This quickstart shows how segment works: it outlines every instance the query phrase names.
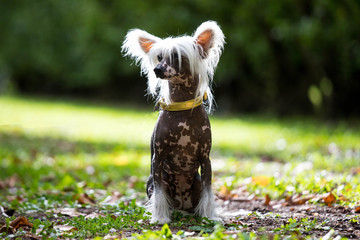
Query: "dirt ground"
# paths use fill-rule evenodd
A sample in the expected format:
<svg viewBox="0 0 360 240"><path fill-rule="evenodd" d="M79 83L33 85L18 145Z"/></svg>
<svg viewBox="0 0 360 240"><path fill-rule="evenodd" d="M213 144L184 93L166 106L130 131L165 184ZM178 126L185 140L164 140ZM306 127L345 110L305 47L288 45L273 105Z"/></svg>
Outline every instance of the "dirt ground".
<svg viewBox="0 0 360 240"><path fill-rule="evenodd" d="M349 207L337 206L325 206L305 204L294 206L284 206L280 205L266 206L264 200L253 200L249 201L243 200L231 200L225 201L219 200L218 202L221 206L221 214L226 224L236 223L244 227L242 231L249 232L254 232L258 234L272 234L274 229L283 229L278 233L297 234L303 236L310 235L317 238L325 236L331 228L335 230L333 237L339 236L354 239L360 239L360 215L355 213L353 209ZM296 219L299 223L303 219L309 219L299 227L300 231L286 232L285 228L280 226L289 224L288 219ZM310 227L310 224L316 218L316 227ZM358 219L359 221L351 221L351 219ZM309 226L306 230L305 226ZM292 227L293 230L297 227Z"/></svg>
<svg viewBox="0 0 360 240"><path fill-rule="evenodd" d="M335 231L330 239L340 236L352 239L360 239L360 214L356 213L353 208L334 205L330 206L319 204L302 204L291 206L284 206L283 202L276 201L266 202L266 199L235 199L225 200L218 198L217 201L218 207L218 211L223 221L227 234L235 234L239 232L244 232L248 233L253 232L259 235L266 235L270 237L275 234L288 235L297 235L299 239L306 236L311 236L317 238L324 237L333 228ZM55 216L49 219L49 216L45 213L35 213L25 214L26 217L41 218L46 218L51 221L56 222L63 221L69 218L69 216ZM98 208L94 206L85 208L77 208L76 211L85 214L90 214L99 212ZM131 237L133 233L142 233L136 229L135 231L123 231L121 237ZM23 239L41 239L35 236L30 237L27 234ZM289 219L296 219L297 224L289 225ZM151 230L159 230L162 226L154 226ZM180 229L170 227L174 234ZM180 230L193 232L185 228Z"/></svg>

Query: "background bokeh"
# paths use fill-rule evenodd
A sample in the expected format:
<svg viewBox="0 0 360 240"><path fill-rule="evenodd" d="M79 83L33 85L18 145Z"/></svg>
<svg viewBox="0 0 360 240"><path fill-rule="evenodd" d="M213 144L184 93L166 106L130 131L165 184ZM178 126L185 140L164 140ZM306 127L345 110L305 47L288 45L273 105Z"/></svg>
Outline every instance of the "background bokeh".
<svg viewBox="0 0 360 240"><path fill-rule="evenodd" d="M214 90L219 112L262 112L281 115L310 114L325 117L340 117L359 116L360 70L360 2L356 0L339 1L335 0L312 1L308 0L294 1L282 0L272 1L250 0L233 1L197 0L174 0L164 1L146 0L117 1L105 0L39 0L35 1L15 0L0 3L0 89L1 93L20 94L34 94L82 97L140 104L148 104L145 97L146 80L139 76L139 68L131 65L132 61L123 57L120 51L122 41L130 28L140 28L160 37L183 34L192 34L198 25L207 20L216 20L222 28L227 42L215 76Z"/></svg>

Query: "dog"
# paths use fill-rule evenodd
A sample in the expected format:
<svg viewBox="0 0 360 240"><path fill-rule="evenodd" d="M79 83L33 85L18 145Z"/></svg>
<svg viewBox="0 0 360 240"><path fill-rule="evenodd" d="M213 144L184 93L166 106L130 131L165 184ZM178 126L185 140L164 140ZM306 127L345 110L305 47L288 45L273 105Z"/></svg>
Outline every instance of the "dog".
<svg viewBox="0 0 360 240"><path fill-rule="evenodd" d="M171 221L171 215L173 210L183 211L211 219L217 219L214 196L212 190L212 176L211 163L209 158L212 140L210 124L207 113L211 112L213 104L213 97L211 86L214 73L224 46L224 34L216 22L208 21L201 24L192 36L169 37L164 39L159 38L139 29L133 29L128 32L122 46L123 55L133 58L141 67L141 73L148 77L148 93L154 97L159 105L159 115L151 139L151 173L148 180L146 189L149 202L147 207L151 215L151 223L165 224Z"/></svg>

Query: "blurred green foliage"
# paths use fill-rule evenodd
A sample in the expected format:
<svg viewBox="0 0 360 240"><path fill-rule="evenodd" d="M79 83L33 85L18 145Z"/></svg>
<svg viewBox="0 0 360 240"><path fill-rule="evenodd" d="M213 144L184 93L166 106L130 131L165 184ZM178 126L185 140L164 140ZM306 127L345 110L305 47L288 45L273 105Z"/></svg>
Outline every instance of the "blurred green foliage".
<svg viewBox="0 0 360 240"><path fill-rule="evenodd" d="M324 116L337 116L360 115L360 109L354 107L360 88L360 2L356 0L289 1L285 0L272 1L256 0L228 1L202 0L172 0L160 2L152 0L145 1L85 0L71 1L41 0L35 1L16 0L1 2L0 9L0 89L15 89L15 91L45 93L49 94L60 93L95 96L133 101L143 100L146 83L145 79L139 77L139 68L130 65L131 61L122 57L120 47L126 33L130 28L140 28L160 37L187 33L191 34L201 22L211 19L217 21L221 26L227 38L227 44L216 74L214 88L220 111L263 111L283 114L314 113Z"/></svg>

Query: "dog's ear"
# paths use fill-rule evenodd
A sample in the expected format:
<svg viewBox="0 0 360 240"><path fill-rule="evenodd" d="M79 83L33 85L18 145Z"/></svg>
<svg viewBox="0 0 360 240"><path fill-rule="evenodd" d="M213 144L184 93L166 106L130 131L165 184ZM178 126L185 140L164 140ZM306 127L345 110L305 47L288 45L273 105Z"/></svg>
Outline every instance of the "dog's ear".
<svg viewBox="0 0 360 240"><path fill-rule="evenodd" d="M210 49L212 48L213 44L214 34L212 30L208 29L200 33L196 38L195 42L202 47L202 52L201 56L205 58L207 57Z"/></svg>
<svg viewBox="0 0 360 240"><path fill-rule="evenodd" d="M137 29L133 29L128 32L123 43L122 47L122 51L127 57L127 55L132 57L138 60L138 61L143 58L147 55L154 44L161 40L161 39L148 33L145 31Z"/></svg>
<svg viewBox="0 0 360 240"><path fill-rule="evenodd" d="M140 45L142 49L145 53L148 53L153 45L156 41L143 37L140 37L139 40L138 39Z"/></svg>
<svg viewBox="0 0 360 240"><path fill-rule="evenodd" d="M220 28L215 21L208 21L203 23L197 28L197 29L194 35L195 40L195 43L201 47L200 51L200 55L204 58L207 58L209 55L211 50L213 49L216 51L220 51L220 53L223 48L224 42L224 36Z"/></svg>

